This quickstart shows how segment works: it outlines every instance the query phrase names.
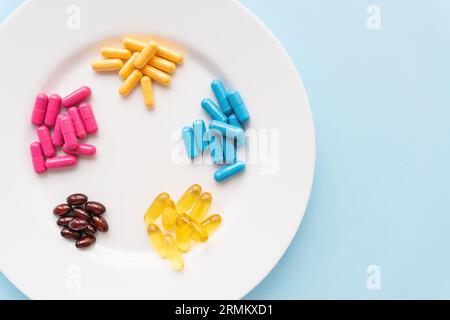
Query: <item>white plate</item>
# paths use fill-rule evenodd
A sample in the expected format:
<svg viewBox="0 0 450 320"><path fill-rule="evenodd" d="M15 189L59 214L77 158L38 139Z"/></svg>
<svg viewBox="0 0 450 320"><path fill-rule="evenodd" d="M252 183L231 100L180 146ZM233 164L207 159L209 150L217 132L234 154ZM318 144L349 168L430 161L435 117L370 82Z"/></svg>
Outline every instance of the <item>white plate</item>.
<svg viewBox="0 0 450 320"><path fill-rule="evenodd" d="M118 6L107 0L31 0L24 5L0 27L2 72L0 92L3 121L1 127L2 145L0 194L2 198L0 249L0 269L21 290L32 299L124 298L129 299L234 299L243 297L267 275L285 252L300 224L307 204L314 172L315 150L313 123L305 91L294 66L281 46L262 23L236 1L186 0L129 0ZM212 97L209 85L213 78L220 78L242 93L252 116L249 133L256 132L257 140L250 141L247 153L254 154L245 173L223 184L218 184L213 181L214 166L209 164L189 164L180 153L179 128L199 118L208 119L200 107L201 98ZM88 140L98 147L96 159L82 160L75 169L63 170L40 176L33 173L28 146L36 137L30 119L34 97L40 91L65 95L82 85L89 85L93 90L91 101L100 126L100 134ZM185 272L177 273L154 253L147 238L142 217L151 200L160 192L167 191L176 199L191 183L199 183L214 196L212 211L223 215L224 223L206 245L197 245L185 258ZM156 106L153 112L145 108L139 90L124 100L116 92L121 81L117 75L99 75L90 70L90 61L99 57L99 48L106 43L118 43L124 35L153 36L185 53L185 63L177 70L170 88L155 87ZM110 233L99 236L96 246L85 251L75 249L73 244L61 238L52 213L52 208L72 192L82 192L107 205ZM80 30L68 29L68 19L80 9Z"/></svg>

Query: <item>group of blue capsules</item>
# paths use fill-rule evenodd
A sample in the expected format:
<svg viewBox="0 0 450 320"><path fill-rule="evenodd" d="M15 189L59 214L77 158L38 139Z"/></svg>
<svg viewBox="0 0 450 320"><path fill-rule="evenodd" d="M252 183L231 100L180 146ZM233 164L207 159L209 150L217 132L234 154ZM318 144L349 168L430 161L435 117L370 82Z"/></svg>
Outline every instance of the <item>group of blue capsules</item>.
<svg viewBox="0 0 450 320"><path fill-rule="evenodd" d="M223 84L220 80L214 80L211 84L212 89L219 105L219 106L210 99L204 99L201 103L202 107L212 119L207 128L204 120L195 120L192 126L186 126L182 128L182 138L188 155L192 160L209 150L213 161L217 165L225 165L214 173L214 179L218 182L224 181L245 170L245 162L237 160L237 148L245 145L246 141L244 127L249 120L250 116L246 106L239 92L235 91L227 92Z"/></svg>

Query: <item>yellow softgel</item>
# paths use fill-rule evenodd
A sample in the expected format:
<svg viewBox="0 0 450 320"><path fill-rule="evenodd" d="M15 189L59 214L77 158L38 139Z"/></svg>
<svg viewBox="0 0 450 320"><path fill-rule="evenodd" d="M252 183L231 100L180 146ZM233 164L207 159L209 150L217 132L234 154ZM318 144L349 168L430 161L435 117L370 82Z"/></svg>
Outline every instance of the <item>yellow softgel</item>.
<svg viewBox="0 0 450 320"><path fill-rule="evenodd" d="M169 194L165 192L163 192L156 197L147 210L144 216L144 220L146 224L150 224L157 220L160 216L162 212L163 208L165 204L170 198Z"/></svg>
<svg viewBox="0 0 450 320"><path fill-rule="evenodd" d="M172 200L168 200L164 205L161 216L162 218L162 224L164 228L168 231L173 231L175 227L175 223L176 221L177 215L174 202Z"/></svg>
<svg viewBox="0 0 450 320"><path fill-rule="evenodd" d="M101 60L95 61L91 63L91 66L93 70L102 72L103 71L116 71L120 70L123 66L123 61L119 59L104 59L106 60Z"/></svg>
<svg viewBox="0 0 450 320"><path fill-rule="evenodd" d="M167 258L167 251L163 241L163 234L158 226L154 224L149 224L147 228L147 233L150 240L154 248L160 256L160 257L164 259Z"/></svg>
<svg viewBox="0 0 450 320"><path fill-rule="evenodd" d="M127 61L120 70L119 73L119 74L123 80L127 79L135 69L134 62L137 57L140 54L137 52L135 52Z"/></svg>
<svg viewBox="0 0 450 320"><path fill-rule="evenodd" d="M153 87L151 78L144 76L141 80L141 87L144 98L145 103L148 108L152 108L154 106L154 102Z"/></svg>
<svg viewBox="0 0 450 320"><path fill-rule="evenodd" d="M184 267L184 261L182 255L178 249L176 240L175 239L171 234L166 234L163 239L163 242L167 252L167 257L169 260L171 264L172 268L178 271L182 271Z"/></svg>
<svg viewBox="0 0 450 320"><path fill-rule="evenodd" d="M156 53L158 49L158 43L154 41L150 41L143 49L139 55L136 59L134 63L136 68L141 69L145 67L150 60Z"/></svg>
<svg viewBox="0 0 450 320"><path fill-rule="evenodd" d="M178 248L180 251L185 253L189 251L190 247L191 237L191 231L189 226L178 214L176 221L175 227L176 241L177 239Z"/></svg>
<svg viewBox="0 0 450 320"><path fill-rule="evenodd" d="M119 59L126 60L130 58L132 53L131 52L131 51L126 49L120 48L107 47L103 47L101 50L101 54L104 58L109 59Z"/></svg>
<svg viewBox="0 0 450 320"><path fill-rule="evenodd" d="M150 59L149 64L151 66L167 73L172 74L176 69L176 64L166 59L156 56L155 56Z"/></svg>
<svg viewBox="0 0 450 320"><path fill-rule="evenodd" d="M143 75L141 74L143 73L138 70L134 70L130 75L123 83L119 89L119 93L123 96L128 96L131 92L137 85L141 79Z"/></svg>
<svg viewBox="0 0 450 320"><path fill-rule="evenodd" d="M166 73L160 70L149 65L146 65L142 70L142 72L156 82L164 86L168 86L169 85L171 81L171 77Z"/></svg>
<svg viewBox="0 0 450 320"><path fill-rule="evenodd" d="M184 213L189 211L195 203L201 194L202 189L200 185L196 184L194 184L188 188L178 201L176 205L176 209L178 213Z"/></svg>
<svg viewBox="0 0 450 320"><path fill-rule="evenodd" d="M185 214L180 214L182 215L179 215L180 222L188 225L192 234L192 238L197 241L201 242L205 242L207 241L209 236L208 233L204 227L199 223L191 218L189 215Z"/></svg>
<svg viewBox="0 0 450 320"><path fill-rule="evenodd" d="M191 217L195 220L199 222L202 220L208 211L212 203L212 196L211 194L206 192L206 193L201 194L199 198L195 204L191 212Z"/></svg>
<svg viewBox="0 0 450 320"><path fill-rule="evenodd" d="M201 224L206 231L207 231L209 235L217 229L220 225L222 221L222 220L221 216L217 214L213 214L201 222Z"/></svg>

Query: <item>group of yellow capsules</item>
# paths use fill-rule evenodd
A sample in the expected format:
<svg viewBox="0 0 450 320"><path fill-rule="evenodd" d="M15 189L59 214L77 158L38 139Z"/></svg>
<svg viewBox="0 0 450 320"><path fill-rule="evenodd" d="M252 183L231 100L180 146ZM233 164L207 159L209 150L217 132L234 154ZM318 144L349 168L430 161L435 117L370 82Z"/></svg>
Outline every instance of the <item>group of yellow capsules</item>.
<svg viewBox="0 0 450 320"><path fill-rule="evenodd" d="M209 192L202 193L202 189L200 185L194 183L181 197L176 204L170 198L169 194L165 192L157 196L148 209L143 219L147 225L147 234L153 246L161 258L169 260L173 269L178 271L182 271L184 267L184 261L182 253L187 253L191 247L191 241L202 242L207 242L210 235L221 224L222 220L221 215L215 214L205 217L209 210L212 203L212 196ZM168 232L164 234L160 227L154 223L161 217L162 229Z"/></svg>
<svg viewBox="0 0 450 320"><path fill-rule="evenodd" d="M169 85L171 81L171 75L176 69L176 65L183 63L184 57L182 54L159 44L155 41L150 41L146 42L132 38L126 37L123 41L124 48L104 47L101 50L101 54L104 59L95 61L91 64L93 70L100 72L105 72L118 71L120 76L124 81L119 89L120 96L128 96L140 81L146 107L153 108L154 104L153 81L165 86Z"/></svg>

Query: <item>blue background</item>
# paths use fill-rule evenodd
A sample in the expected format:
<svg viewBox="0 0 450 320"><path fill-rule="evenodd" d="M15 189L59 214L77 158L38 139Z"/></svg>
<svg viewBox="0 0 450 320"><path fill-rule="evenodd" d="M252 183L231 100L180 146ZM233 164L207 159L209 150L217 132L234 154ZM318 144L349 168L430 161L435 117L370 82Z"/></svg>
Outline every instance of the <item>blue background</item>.
<svg viewBox="0 0 450 320"><path fill-rule="evenodd" d="M299 70L310 99L317 134L317 170L309 207L297 236L284 257L273 271L247 298L255 299L342 298L373 299L390 298L450 298L450 146L450 0L413 1L351 0L336 1L330 0L243 0L244 4L260 17L283 43ZM368 265L377 265L381 270L381 290L369 290L366 285ZM366 27L368 5L378 5L381 11L381 30L371 30ZM8 280L0 276L0 299L25 298ZM0 0L0 21L4 20L23 0Z"/></svg>

